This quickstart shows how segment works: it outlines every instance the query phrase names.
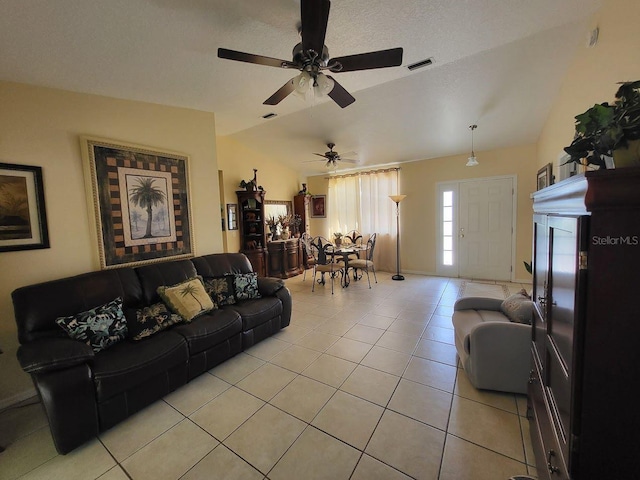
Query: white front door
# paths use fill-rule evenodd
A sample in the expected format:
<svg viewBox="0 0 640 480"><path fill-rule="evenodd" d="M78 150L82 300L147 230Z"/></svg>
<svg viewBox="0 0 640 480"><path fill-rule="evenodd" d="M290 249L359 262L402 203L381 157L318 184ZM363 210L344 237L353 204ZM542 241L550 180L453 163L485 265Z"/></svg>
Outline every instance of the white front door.
<svg viewBox="0 0 640 480"><path fill-rule="evenodd" d="M500 178L478 180L470 182L461 182L459 186L459 220L458 224L459 252L459 273L460 277L496 280L511 280L513 215L513 178Z"/></svg>
<svg viewBox="0 0 640 480"><path fill-rule="evenodd" d="M494 280L510 280L512 268L514 193L515 177L500 177L438 184L439 210L438 273L445 276Z"/></svg>

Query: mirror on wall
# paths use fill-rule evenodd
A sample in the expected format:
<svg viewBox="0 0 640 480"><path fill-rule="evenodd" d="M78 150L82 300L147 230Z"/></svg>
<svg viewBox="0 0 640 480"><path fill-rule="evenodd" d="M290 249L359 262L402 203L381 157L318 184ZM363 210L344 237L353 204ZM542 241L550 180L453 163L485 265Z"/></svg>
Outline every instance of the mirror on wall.
<svg viewBox="0 0 640 480"><path fill-rule="evenodd" d="M268 219L271 217L277 218L280 215L292 215L292 201L272 200L265 200L265 218Z"/></svg>

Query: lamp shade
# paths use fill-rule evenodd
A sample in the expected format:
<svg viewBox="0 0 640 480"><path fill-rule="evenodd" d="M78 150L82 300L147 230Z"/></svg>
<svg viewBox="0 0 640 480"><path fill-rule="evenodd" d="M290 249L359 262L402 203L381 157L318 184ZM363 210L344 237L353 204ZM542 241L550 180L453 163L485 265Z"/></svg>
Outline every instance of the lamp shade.
<svg viewBox="0 0 640 480"><path fill-rule="evenodd" d="M474 155L469 157L467 162L466 165L468 167L476 166L480 164L479 163Z"/></svg>
<svg viewBox="0 0 640 480"><path fill-rule="evenodd" d="M318 96L322 96L327 95L334 89L335 83L332 79L321 73L319 73L316 78L316 85L314 85L314 90Z"/></svg>
<svg viewBox="0 0 640 480"><path fill-rule="evenodd" d="M407 195L390 195L389 197L392 201L396 203L400 203Z"/></svg>

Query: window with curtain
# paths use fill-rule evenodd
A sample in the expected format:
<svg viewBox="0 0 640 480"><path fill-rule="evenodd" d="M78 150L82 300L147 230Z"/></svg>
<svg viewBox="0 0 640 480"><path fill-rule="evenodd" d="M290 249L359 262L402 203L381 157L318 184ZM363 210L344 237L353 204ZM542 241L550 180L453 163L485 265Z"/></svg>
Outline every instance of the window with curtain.
<svg viewBox="0 0 640 480"><path fill-rule="evenodd" d="M388 196L398 194L398 169L392 169L338 176L329 178L328 199L328 221L331 235L336 232L346 233L354 229L361 232L365 240L373 233L377 233L374 261L378 270L392 271L395 269L396 235L396 206Z"/></svg>

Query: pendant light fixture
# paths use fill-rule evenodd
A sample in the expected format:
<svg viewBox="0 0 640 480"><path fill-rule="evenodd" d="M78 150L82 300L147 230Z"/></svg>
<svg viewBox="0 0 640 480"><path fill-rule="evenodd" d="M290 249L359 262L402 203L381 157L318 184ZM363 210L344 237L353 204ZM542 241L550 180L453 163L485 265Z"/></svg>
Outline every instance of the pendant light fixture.
<svg viewBox="0 0 640 480"><path fill-rule="evenodd" d="M471 155L472 156L468 157L468 160L466 164L467 167L471 167L479 165L479 163L476 158L474 151L474 131L477 127L476 123L475 125L470 125L469 127L471 131Z"/></svg>

